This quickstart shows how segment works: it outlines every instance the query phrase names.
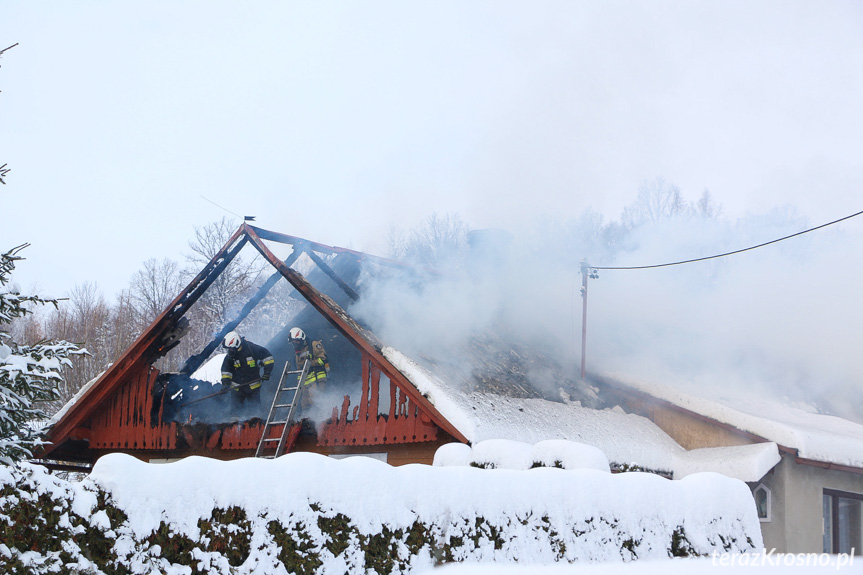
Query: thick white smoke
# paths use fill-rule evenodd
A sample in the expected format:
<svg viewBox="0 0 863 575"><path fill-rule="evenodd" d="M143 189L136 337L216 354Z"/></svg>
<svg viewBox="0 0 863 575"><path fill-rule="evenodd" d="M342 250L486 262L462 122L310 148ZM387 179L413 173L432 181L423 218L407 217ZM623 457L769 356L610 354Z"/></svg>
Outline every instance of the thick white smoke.
<svg viewBox="0 0 863 575"><path fill-rule="evenodd" d="M587 372L618 371L659 383L706 388L733 386L760 392L850 418L863 419L863 410L858 408L863 370L857 358L863 314L857 299L861 284L860 252L863 247L863 216L813 232L729 257L645 270L601 270L588 286ZM405 284L397 281L371 282L364 286L363 303L356 311L384 341L407 352L460 363L468 374L476 359L465 353L470 338L489 331L536 345L556 359L575 379L580 361L582 312L580 260L584 258L593 266L614 267L654 265L709 256L764 243L825 222L811 222L789 207L736 219L692 216L662 219L625 232L591 214L569 224L546 218L531 233L512 237L506 261L473 259L462 272ZM589 222L606 233L605 239L585 231Z"/></svg>

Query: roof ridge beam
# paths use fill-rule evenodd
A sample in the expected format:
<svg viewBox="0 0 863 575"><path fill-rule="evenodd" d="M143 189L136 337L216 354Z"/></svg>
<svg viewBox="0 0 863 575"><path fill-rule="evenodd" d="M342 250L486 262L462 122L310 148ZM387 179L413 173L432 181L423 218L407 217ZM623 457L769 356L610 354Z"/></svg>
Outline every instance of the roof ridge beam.
<svg viewBox="0 0 863 575"><path fill-rule="evenodd" d="M305 243L314 250L328 255L344 253L352 255L356 257L360 260L370 260L380 264L401 269L418 269L428 273L437 274L435 270L428 268L420 267L401 261L341 247L331 246L302 238L244 224L257 235L257 237L263 240L268 240L291 245Z"/></svg>

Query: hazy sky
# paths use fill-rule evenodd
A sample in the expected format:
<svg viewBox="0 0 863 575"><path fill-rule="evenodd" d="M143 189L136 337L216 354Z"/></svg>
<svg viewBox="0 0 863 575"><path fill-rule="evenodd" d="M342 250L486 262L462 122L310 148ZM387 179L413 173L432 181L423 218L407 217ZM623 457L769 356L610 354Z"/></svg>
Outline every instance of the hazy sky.
<svg viewBox="0 0 863 575"><path fill-rule="evenodd" d="M12 168L0 190L0 250L30 241L15 277L25 291L36 283L43 295L62 296L81 281L96 281L110 298L149 257L182 259L195 228L229 215L202 196L239 215L256 215L260 226L332 244L381 253L390 224L413 225L433 212L457 212L474 227L521 228L542 214L573 218L590 206L614 220L644 180L662 176L693 199L708 187L730 218L791 203L817 224L863 209L863 3L798 1L648 2L255 2L49 2L6 0L0 8L0 48L19 43L0 58L0 162Z"/></svg>

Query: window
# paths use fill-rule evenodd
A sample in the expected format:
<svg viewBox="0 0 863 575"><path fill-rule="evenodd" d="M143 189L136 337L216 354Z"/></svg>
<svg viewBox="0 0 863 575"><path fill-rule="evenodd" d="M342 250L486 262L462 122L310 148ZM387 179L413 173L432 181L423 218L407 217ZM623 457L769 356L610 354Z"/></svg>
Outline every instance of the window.
<svg viewBox="0 0 863 575"><path fill-rule="evenodd" d="M762 484L760 484L753 490L753 495L755 500L758 518L762 522L771 522L771 490Z"/></svg>
<svg viewBox="0 0 863 575"><path fill-rule="evenodd" d="M823 550L827 553L849 553L853 551L855 555L863 555L863 494L856 494L824 489L823 500Z"/></svg>

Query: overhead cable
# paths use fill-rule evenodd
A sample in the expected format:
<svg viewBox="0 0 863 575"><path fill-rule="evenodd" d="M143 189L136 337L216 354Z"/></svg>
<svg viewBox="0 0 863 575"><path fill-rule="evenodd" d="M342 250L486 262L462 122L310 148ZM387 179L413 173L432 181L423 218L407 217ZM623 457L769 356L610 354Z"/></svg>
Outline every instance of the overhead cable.
<svg viewBox="0 0 863 575"><path fill-rule="evenodd" d="M239 218L244 219L244 216L240 216L240 215L232 211L231 211L215 202L202 195L200 197L210 203L218 207L226 212L231 214ZM254 220L254 218L251 219Z"/></svg>
<svg viewBox="0 0 863 575"><path fill-rule="evenodd" d="M863 214L863 210L858 212L830 222L799 232L780 238L742 249L710 256L674 262L659 264L640 266L618 267L610 267L588 266L592 269L597 270L628 270L645 269L665 267L690 263L702 261L724 257L752 250L782 241L801 235L835 224Z"/></svg>

